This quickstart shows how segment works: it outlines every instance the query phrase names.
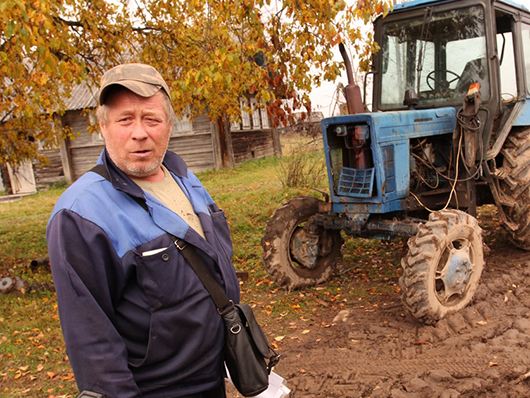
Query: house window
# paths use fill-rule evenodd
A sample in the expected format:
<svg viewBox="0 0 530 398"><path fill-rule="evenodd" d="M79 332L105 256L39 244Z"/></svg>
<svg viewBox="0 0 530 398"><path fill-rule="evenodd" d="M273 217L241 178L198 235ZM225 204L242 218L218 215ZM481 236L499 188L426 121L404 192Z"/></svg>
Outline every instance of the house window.
<svg viewBox="0 0 530 398"><path fill-rule="evenodd" d="M244 109L248 109L249 106L248 101L246 98L240 98L240 105L242 120L242 129L249 129L251 128L250 121L250 117L249 113Z"/></svg>
<svg viewBox="0 0 530 398"><path fill-rule="evenodd" d="M254 129L258 129L262 127L261 126L260 114L257 100L255 98L251 98L250 102L252 111L252 124Z"/></svg>
<svg viewBox="0 0 530 398"><path fill-rule="evenodd" d="M92 143L95 144L101 144L104 140L104 139L99 128L98 128L96 133L92 134ZM97 126L99 127L98 120L95 111L90 111L88 115L90 125Z"/></svg>
<svg viewBox="0 0 530 398"><path fill-rule="evenodd" d="M241 122L231 122L231 131L255 129L265 129L270 128L266 105L262 101L258 101L254 98L249 99L245 98L241 98L239 99L241 115ZM249 107L253 113L246 112Z"/></svg>
<svg viewBox="0 0 530 398"><path fill-rule="evenodd" d="M184 113L180 115L175 117L174 123L173 134L181 135L186 134L190 134L193 132L192 128L192 124L190 120L190 111L189 107L187 107Z"/></svg>
<svg viewBox="0 0 530 398"><path fill-rule="evenodd" d="M269 120L267 112L267 107L266 105L262 103L262 107L260 109L261 119L262 123L262 127L265 129L270 127L269 122Z"/></svg>

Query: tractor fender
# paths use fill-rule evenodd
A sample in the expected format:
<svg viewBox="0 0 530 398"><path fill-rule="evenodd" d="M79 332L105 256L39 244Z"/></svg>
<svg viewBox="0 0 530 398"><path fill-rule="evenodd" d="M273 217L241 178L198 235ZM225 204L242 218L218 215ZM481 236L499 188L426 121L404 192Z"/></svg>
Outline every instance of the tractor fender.
<svg viewBox="0 0 530 398"><path fill-rule="evenodd" d="M503 125L500 129L496 139L492 147L488 149L484 160L486 161L494 159L500 152L509 134L514 126L530 126L530 101L524 100L516 103L509 116Z"/></svg>

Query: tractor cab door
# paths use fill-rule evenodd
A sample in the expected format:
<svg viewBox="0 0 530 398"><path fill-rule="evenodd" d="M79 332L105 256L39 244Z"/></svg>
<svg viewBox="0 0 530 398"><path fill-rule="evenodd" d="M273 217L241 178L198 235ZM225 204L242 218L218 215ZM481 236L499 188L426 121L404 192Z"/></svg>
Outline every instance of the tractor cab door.
<svg viewBox="0 0 530 398"><path fill-rule="evenodd" d="M530 91L530 13L503 1L495 1L494 6L493 32L495 32L494 49L492 58L493 78L492 92L499 97L499 104L497 110L491 109L495 122L492 127L484 130L484 143L492 145L485 158L490 159L497 155L512 126L530 126L530 105L528 100Z"/></svg>
<svg viewBox="0 0 530 398"><path fill-rule="evenodd" d="M501 98L504 103L509 103L517 100L518 96L517 77L517 72L515 59L514 38L513 29L514 31L514 20L512 16L498 11L496 18L496 49L499 72L499 85Z"/></svg>
<svg viewBox="0 0 530 398"><path fill-rule="evenodd" d="M521 38L522 52L521 56L522 60L523 78L521 82L522 86L521 90L525 93L527 98L530 97L530 15L526 15L522 20L520 25L521 27Z"/></svg>

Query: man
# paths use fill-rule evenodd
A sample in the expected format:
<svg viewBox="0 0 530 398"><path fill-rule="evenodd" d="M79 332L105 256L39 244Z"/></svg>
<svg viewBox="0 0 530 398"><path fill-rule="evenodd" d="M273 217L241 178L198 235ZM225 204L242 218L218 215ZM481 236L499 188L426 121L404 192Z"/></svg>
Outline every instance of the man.
<svg viewBox="0 0 530 398"><path fill-rule="evenodd" d="M174 117L167 84L154 68L140 64L127 64L114 67L102 76L97 113L101 132L105 140L105 149L98 161L107 173L87 172L61 196L54 209L47 228L47 241L66 347L79 389L116 398L141 397L168 397L219 398L225 396L223 355L224 335L222 320L210 296L173 241L177 236L192 246L234 303L239 301L239 284L231 261L232 247L226 219L197 178L189 171L181 157L167 150Z"/></svg>

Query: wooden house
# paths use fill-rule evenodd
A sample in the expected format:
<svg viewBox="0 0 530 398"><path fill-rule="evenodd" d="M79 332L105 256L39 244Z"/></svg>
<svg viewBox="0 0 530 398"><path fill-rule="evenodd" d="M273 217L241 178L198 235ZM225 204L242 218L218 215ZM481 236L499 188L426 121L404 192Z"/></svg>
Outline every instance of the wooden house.
<svg viewBox="0 0 530 398"><path fill-rule="evenodd" d="M219 169L236 165L246 160L282 154L278 134L265 110L259 108L254 98L241 98L241 123L231 124L225 131L224 127L228 123L220 124L211 122L205 114L195 117L192 121L186 114L176 118L168 149L175 152L183 158L193 172ZM23 169L33 174L33 178L27 179L33 181L33 191L63 181L70 183L76 180L93 166L104 148L104 141L99 133L89 134L89 125L96 122L95 113L97 102L95 93L85 85L74 87L71 98L67 100L67 110L60 118L64 126L70 127L74 134L74 138L66 140L61 147L53 150L41 150L50 162L46 165L36 162ZM18 178L14 174L11 180L14 194L20 193L13 181ZM255 111L251 114L244 110L249 108ZM25 192L29 192L26 186Z"/></svg>

